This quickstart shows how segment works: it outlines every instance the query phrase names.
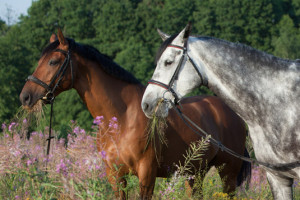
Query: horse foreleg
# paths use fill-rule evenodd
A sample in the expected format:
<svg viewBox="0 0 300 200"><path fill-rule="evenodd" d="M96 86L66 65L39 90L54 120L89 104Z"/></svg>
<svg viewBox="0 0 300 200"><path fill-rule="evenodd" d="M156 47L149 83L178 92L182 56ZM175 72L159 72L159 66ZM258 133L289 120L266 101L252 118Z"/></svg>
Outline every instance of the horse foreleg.
<svg viewBox="0 0 300 200"><path fill-rule="evenodd" d="M157 169L156 165L152 163L153 164L142 164L139 168L138 175L139 179L140 193L140 199L145 200L151 199L152 197L155 184Z"/></svg>
<svg viewBox="0 0 300 200"><path fill-rule="evenodd" d="M127 182L123 175L121 177L120 173L117 172L113 170L108 169L107 171L108 179L109 183L110 183L115 194L116 198L124 200L128 199L127 198L127 196L124 190L121 189L127 186Z"/></svg>
<svg viewBox="0 0 300 200"><path fill-rule="evenodd" d="M223 192L229 194L227 195L231 196L231 197L235 195L235 191L237 184L237 179L238 173L233 172L229 165L225 165L223 169L219 170L219 174L223 184Z"/></svg>
<svg viewBox="0 0 300 200"><path fill-rule="evenodd" d="M284 177L277 176L267 171L267 178L270 185L272 191L273 197L276 200L291 200L293 197L293 192L292 188L293 180L292 178Z"/></svg>

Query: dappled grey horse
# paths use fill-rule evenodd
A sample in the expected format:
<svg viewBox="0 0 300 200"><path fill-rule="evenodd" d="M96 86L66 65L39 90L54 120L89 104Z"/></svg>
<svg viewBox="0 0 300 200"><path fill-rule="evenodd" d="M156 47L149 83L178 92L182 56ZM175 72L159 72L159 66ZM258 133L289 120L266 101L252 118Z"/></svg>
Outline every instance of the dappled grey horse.
<svg viewBox="0 0 300 200"><path fill-rule="evenodd" d="M180 98L201 85L205 85L222 99L247 122L253 146L257 160L271 165L273 167L265 167L274 198L282 200L293 199L292 186L294 178L299 179L300 175L300 102L300 63L296 61L281 59L247 46L210 37L190 36L190 26L189 24L178 34L171 36L159 31L164 42L158 52L156 61L157 66L143 97L142 106L144 112L149 118L156 109L156 115L166 117L170 108L176 103L180 103ZM157 102L163 98L163 102L157 109Z"/></svg>

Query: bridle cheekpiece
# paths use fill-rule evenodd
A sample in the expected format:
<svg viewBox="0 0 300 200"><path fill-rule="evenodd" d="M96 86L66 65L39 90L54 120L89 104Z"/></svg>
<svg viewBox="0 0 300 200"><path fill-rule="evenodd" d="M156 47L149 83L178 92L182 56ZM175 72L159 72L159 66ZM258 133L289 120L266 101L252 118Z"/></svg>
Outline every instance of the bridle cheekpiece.
<svg viewBox="0 0 300 200"><path fill-rule="evenodd" d="M58 70L51 80L52 81L48 84L44 82L36 77L32 75L28 76L29 77L25 80L28 81L30 81L29 80L41 86L47 90L47 93L42 97L40 98L46 103L53 103L53 102L55 98L54 93L57 88L61 82L65 74L68 67L69 66L70 66L71 72L71 80L72 78L71 89L73 86L73 81L74 77L73 72L73 67L71 58L71 54L70 50L66 51L61 49L55 49L54 52L60 52L66 56L63 63ZM57 81L56 83L54 82Z"/></svg>
<svg viewBox="0 0 300 200"><path fill-rule="evenodd" d="M180 46L172 44L168 45L167 47L177 48L183 50L183 53L179 62L177 66L173 75L168 84L163 83L159 81L152 79L148 81L148 84L153 84L161 87L165 89L167 91L165 92L170 92L173 96L174 97L174 101L173 104L178 105L179 105L180 99L177 94L172 87L176 79L177 81L178 79L178 75L180 70L183 66L183 62L186 56L195 69L199 76L203 85L207 85L207 81L205 80L197 67L195 63L188 54L187 51L187 40L184 44L184 46ZM165 101L167 101L166 99Z"/></svg>

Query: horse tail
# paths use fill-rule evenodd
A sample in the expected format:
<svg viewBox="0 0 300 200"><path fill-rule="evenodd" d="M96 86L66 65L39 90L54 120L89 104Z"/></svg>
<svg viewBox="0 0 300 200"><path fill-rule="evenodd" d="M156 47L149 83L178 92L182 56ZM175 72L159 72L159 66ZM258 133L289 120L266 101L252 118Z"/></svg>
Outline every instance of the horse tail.
<svg viewBox="0 0 300 200"><path fill-rule="evenodd" d="M237 178L237 186L240 186L245 180L248 184L250 182L251 178L251 163L246 161L243 161L242 166ZM250 158L249 154L246 148L245 148L244 152L244 156L248 158Z"/></svg>

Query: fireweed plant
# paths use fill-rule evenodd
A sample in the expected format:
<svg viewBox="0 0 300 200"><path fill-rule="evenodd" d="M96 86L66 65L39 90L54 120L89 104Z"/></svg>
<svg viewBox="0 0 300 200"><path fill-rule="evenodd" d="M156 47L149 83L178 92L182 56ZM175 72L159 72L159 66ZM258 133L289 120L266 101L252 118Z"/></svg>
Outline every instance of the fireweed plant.
<svg viewBox="0 0 300 200"><path fill-rule="evenodd" d="M99 130L102 135L110 135L111 131L120 131L117 118L111 118L106 127L102 116L99 116L94 119L94 124L91 131L87 131L78 126L75 121L71 121L69 125L68 133L66 137L59 137L60 132L53 130L54 139L52 140L51 149L49 157L46 156L46 139L48 135L48 127L44 127L43 131L32 131L28 130L30 119L25 118L6 124L1 124L0 141L0 199L76 199L115 199L114 193L110 185L107 180L104 162L106 158L106 152L102 151L98 152L96 145L96 134ZM201 155L209 143L209 138L206 138L201 141L192 144L190 148L185 154L186 161L177 166L178 170L170 178L157 178L153 199L197 199L201 196L204 199L230 199L229 195L222 192L222 181L216 172L223 169L215 169L211 170L206 174L205 171L200 171L191 177L189 170L195 170L190 162L195 159L199 163L201 160ZM235 199L272 199L270 188L266 180L265 172L259 167L255 166L252 171L252 177L251 182L237 189ZM126 191L130 199L138 199L139 187L138 179L134 176L129 174L126 177L128 181L126 188L120 188ZM191 196L191 190L186 183L192 179L194 180L196 188L202 187L202 193ZM295 194L295 199L300 199L298 182L294 182ZM29 132L30 138L22 137ZM197 181L202 179L205 173L204 181Z"/></svg>
<svg viewBox="0 0 300 200"><path fill-rule="evenodd" d="M22 199L31 198L35 199L39 198L46 199L56 198L83 199L105 199L110 196L112 197L112 193L111 188L106 179L105 166L103 161L106 159L106 151L97 152L94 133L88 133L77 125L73 120L70 124L71 130L68 134L66 139L62 138L58 139L59 133L53 130L53 135L57 136L52 141L50 155L46 156L46 141L48 130L47 126L44 131L32 131L29 139L22 137L27 130L20 128L21 124L14 122L8 125L2 124L2 132L0 136L0 177L0 199ZM94 128L95 132L101 131L105 134L115 129L118 129L117 120L116 118L111 119L107 130L102 130L101 126L101 117L97 117L94 122ZM24 119L23 125L29 122Z"/></svg>

